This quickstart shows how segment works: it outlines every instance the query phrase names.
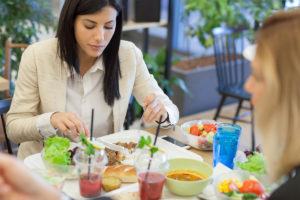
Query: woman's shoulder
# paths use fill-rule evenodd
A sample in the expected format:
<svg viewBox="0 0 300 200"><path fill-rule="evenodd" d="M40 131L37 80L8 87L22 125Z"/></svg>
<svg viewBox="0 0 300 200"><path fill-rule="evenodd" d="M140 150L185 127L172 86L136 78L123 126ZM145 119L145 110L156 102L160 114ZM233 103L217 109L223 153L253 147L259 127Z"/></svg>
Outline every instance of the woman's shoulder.
<svg viewBox="0 0 300 200"><path fill-rule="evenodd" d="M128 52L135 53L138 51L140 51L140 49L132 42L124 40L121 40L120 46L119 53L122 53L120 54Z"/></svg>
<svg viewBox="0 0 300 200"><path fill-rule="evenodd" d="M37 42L30 45L29 46L26 50L28 52L33 52L39 56L42 55L48 55L50 54L51 56L57 53L57 38L51 38L46 40Z"/></svg>
<svg viewBox="0 0 300 200"><path fill-rule="evenodd" d="M131 58L132 59L136 59L137 57L141 57L142 55L141 51L134 43L129 41L121 40L119 51L119 55L121 60L127 60Z"/></svg>
<svg viewBox="0 0 300 200"><path fill-rule="evenodd" d="M299 189L300 181L300 173L297 173L294 177L290 178L287 182L284 183L271 194L270 198L268 198L268 200L272 200L291 199L300 199L300 193Z"/></svg>

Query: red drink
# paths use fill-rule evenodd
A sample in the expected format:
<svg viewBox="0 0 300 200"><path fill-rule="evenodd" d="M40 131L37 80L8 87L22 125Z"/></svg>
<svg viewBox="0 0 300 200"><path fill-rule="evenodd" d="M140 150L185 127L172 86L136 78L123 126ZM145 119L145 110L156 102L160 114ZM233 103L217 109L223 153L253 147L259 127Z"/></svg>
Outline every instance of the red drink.
<svg viewBox="0 0 300 200"><path fill-rule="evenodd" d="M146 172L144 173L139 174L139 183L140 199L143 200L159 200L161 197L163 187L165 179L164 175L158 173L152 172L148 172L148 175L146 180L145 181L146 176Z"/></svg>
<svg viewBox="0 0 300 200"><path fill-rule="evenodd" d="M101 193L101 188L102 182L101 177L99 174L95 174L91 173L90 175L90 179L88 178L88 174L86 173L87 174L82 174L79 180L80 192L81 196L86 197L96 197L100 195Z"/></svg>

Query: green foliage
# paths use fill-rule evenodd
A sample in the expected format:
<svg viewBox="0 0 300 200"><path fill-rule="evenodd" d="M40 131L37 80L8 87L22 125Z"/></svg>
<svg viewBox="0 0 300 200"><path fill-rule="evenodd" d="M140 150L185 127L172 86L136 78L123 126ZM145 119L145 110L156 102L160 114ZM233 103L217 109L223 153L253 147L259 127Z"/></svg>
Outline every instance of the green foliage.
<svg viewBox="0 0 300 200"><path fill-rule="evenodd" d="M138 148L142 149L146 146L150 148L149 149L151 153L152 154L157 153L155 152L159 151L158 147L155 147L151 145L152 140L150 136L147 137L147 139L143 136L142 135L138 145Z"/></svg>
<svg viewBox="0 0 300 200"><path fill-rule="evenodd" d="M54 18L52 14L52 10L51 1L39 0L1 0L0 3L0 53L0 65L2 72L4 69L4 52L5 42L9 37L13 43L32 43L33 39L38 40L38 35L41 31L43 26L48 33L50 28L54 28ZM22 53L20 49L19 49L12 52L12 64L11 68L14 70L18 70L19 61Z"/></svg>
<svg viewBox="0 0 300 200"><path fill-rule="evenodd" d="M181 0L185 3L184 12L184 18L190 17L192 14L199 13L199 20L192 24L188 24L186 30L186 36L191 37L197 36L200 42L203 46L207 48L213 44L213 38L211 33L213 28L218 27L224 25L232 27L245 26L255 28L250 25L249 19L254 19L258 22L261 22L275 10L280 9L282 0L217 0Z"/></svg>

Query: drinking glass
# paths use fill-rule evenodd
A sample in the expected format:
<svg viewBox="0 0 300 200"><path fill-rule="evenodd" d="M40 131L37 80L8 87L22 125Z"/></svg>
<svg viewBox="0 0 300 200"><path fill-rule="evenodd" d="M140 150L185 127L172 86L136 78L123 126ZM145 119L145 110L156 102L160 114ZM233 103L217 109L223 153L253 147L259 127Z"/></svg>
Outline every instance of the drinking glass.
<svg viewBox="0 0 300 200"><path fill-rule="evenodd" d="M142 150L140 154L138 156L135 163L135 167L137 168L139 187L140 195L140 199L143 200L158 200L161 198L163 187L165 180L165 174L168 170L169 168L169 164L166 157L165 153L159 152L159 151L151 155L151 152L148 150Z"/></svg>
<svg viewBox="0 0 300 200"><path fill-rule="evenodd" d="M105 154L104 150L96 150L94 155L89 155L85 154L84 150L80 149L81 150L78 150L74 157L74 159L76 166L78 170L79 178L79 184L80 192L81 196L89 198L92 197L96 197L100 195L101 194L101 190L102 180L101 173L105 165L106 163L107 165L108 160Z"/></svg>
<svg viewBox="0 0 300 200"><path fill-rule="evenodd" d="M239 125L228 123L219 123L217 126L217 133L214 135L213 140L213 160L214 168L219 162L232 169L234 165L233 161L236 155L237 149L238 149L239 139L241 132L241 128Z"/></svg>

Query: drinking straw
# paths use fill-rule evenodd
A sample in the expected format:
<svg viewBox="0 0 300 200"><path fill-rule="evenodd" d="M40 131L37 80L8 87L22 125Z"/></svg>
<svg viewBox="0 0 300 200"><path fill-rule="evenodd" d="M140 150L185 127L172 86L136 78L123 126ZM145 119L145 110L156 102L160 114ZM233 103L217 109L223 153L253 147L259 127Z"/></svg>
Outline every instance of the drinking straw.
<svg viewBox="0 0 300 200"><path fill-rule="evenodd" d="M92 108L91 116L91 120L90 135L90 142L92 142L93 134L93 128L94 114L94 108ZM89 155L89 159L88 172L88 180L90 180L90 176L91 164L91 155Z"/></svg>
<svg viewBox="0 0 300 200"><path fill-rule="evenodd" d="M157 145L156 144L157 139L159 134L161 123L162 119L162 115L161 114L158 124L158 126L156 130L155 138L153 146Z"/></svg>
<svg viewBox="0 0 300 200"><path fill-rule="evenodd" d="M156 144L157 138L159 134L160 130L160 127L162 119L162 115L161 115L158 123L158 127L157 127L154 141L153 146L157 145ZM153 154L151 151L151 159L149 161L146 174L144 181L145 183L147 180L151 164L152 158L153 158Z"/></svg>

